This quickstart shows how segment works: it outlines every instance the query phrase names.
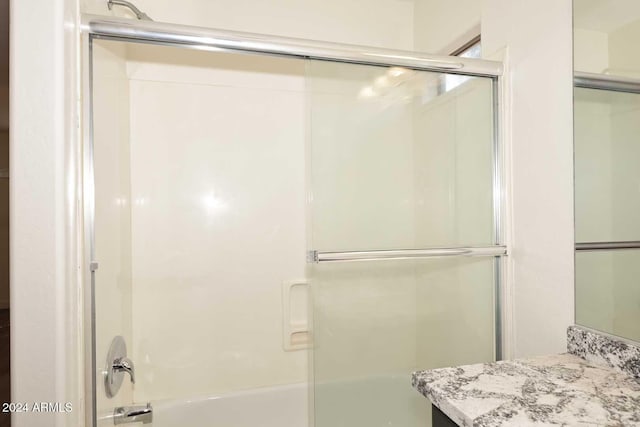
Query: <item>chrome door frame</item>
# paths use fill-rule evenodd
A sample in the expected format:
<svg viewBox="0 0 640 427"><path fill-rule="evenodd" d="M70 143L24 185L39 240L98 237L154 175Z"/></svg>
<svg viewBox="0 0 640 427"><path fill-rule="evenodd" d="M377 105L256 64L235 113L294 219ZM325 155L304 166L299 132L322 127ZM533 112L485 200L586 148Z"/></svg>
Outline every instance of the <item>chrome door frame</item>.
<svg viewBox="0 0 640 427"><path fill-rule="evenodd" d="M82 202L84 214L84 260L83 264L84 294L85 356L89 359L85 363L85 401L87 425L97 427L97 414L96 410L97 388L96 336L95 301L95 276L98 265L95 255L95 196L93 118L93 40L98 39L155 44L175 47L246 54L261 54L386 67L397 66L423 71L491 78L493 87L493 211L493 245L480 248L425 248L421 255L430 256L486 256L494 258L495 293L495 360L502 359L505 338L503 334L503 299L505 259L509 252L505 240L505 227L502 213L505 207L504 162L503 139L501 129L501 103L503 66L502 62L458 57L431 55L408 51L386 49L205 28L149 21L140 21L93 15L83 15L81 27L82 49L83 129ZM413 252L403 259L416 259L416 250L408 250Z"/></svg>

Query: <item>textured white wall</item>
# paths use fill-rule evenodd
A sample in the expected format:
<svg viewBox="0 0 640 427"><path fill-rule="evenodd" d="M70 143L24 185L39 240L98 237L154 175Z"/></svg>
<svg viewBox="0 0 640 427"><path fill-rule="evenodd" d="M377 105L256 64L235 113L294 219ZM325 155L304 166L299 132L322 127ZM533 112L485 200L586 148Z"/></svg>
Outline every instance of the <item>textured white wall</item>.
<svg viewBox="0 0 640 427"><path fill-rule="evenodd" d="M11 1L11 138L10 142L11 182L11 351L12 401L17 402L72 402L72 413L13 413L12 425L19 427L77 426L83 424L82 349L80 331L79 266L78 257L76 164L78 115L76 105L78 97L76 2L71 0L36 0L31 2Z"/></svg>
<svg viewBox="0 0 640 427"><path fill-rule="evenodd" d="M511 344L506 355L518 357L564 351L566 347L566 327L574 322L573 147L572 68L572 1L544 0L533 2L514 2L507 0L486 0L483 5L483 54L487 59L505 57L507 72L506 114L509 174L511 201L509 208L511 249L510 264L510 295L507 302L513 326L508 338Z"/></svg>

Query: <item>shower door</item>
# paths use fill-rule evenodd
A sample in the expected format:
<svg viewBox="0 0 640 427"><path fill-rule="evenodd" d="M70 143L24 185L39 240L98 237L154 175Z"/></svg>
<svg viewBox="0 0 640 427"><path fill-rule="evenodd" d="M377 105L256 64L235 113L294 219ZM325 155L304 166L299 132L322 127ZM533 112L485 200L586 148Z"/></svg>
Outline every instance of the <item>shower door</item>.
<svg viewBox="0 0 640 427"><path fill-rule="evenodd" d="M102 33L90 42L91 127L86 142L86 218L91 278L87 294L90 357L91 426L113 425L115 415L151 404L154 426L246 427L251 426L305 427L308 413L315 427L425 426L429 419L429 402L410 387L410 373L414 370L499 359L498 321L499 257L506 252L500 238L499 152L495 128L496 77L472 76L497 74L471 62L435 62L464 69L468 76L382 65L362 65L365 50L329 45L326 60L311 60L322 49L283 39L281 49L260 43L280 55L251 55L253 34L234 51L233 38L157 23L149 24L148 32L130 32L118 22L97 26ZM124 376L109 347L123 340L136 375ZM428 59L388 55L383 57L420 68L433 65ZM108 374L117 368L125 380L112 390ZM184 44L174 41L185 30ZM176 408L190 412L184 420ZM307 381L312 399L307 400Z"/></svg>
<svg viewBox="0 0 640 427"><path fill-rule="evenodd" d="M415 370L489 361L496 359L496 293L499 277L498 254L505 252L499 246L497 159L494 112L494 79L468 76L460 85L452 84L452 75L398 68L309 61L307 65L307 86L310 144L309 152L311 192L309 274L311 278L314 318L312 363L314 419L315 427L423 426L430 421L430 402L411 388L410 373Z"/></svg>

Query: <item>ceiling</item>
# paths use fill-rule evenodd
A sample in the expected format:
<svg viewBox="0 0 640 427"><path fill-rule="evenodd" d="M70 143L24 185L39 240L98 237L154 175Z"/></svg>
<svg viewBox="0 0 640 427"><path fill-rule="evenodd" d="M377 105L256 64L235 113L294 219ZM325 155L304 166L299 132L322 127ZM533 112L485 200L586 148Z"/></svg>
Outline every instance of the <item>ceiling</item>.
<svg viewBox="0 0 640 427"><path fill-rule="evenodd" d="M574 0L574 24L576 28L608 33L616 30L632 22L640 20L640 0Z"/></svg>

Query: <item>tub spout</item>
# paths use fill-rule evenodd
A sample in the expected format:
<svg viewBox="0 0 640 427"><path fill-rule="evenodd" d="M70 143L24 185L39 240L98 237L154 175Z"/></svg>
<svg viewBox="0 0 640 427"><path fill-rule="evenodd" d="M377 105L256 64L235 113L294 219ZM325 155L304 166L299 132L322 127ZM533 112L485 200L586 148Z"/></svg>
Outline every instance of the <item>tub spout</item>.
<svg viewBox="0 0 640 427"><path fill-rule="evenodd" d="M145 406L141 406L119 407L115 408L113 416L114 424L116 425L139 422L147 424L152 422L152 408L150 402Z"/></svg>

